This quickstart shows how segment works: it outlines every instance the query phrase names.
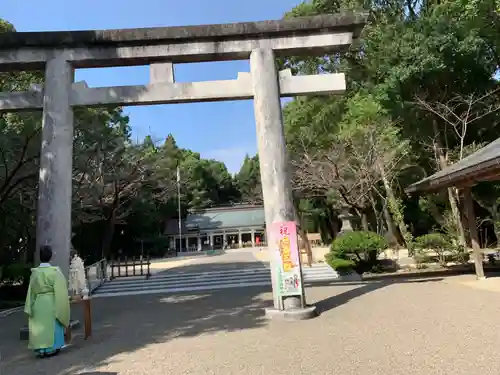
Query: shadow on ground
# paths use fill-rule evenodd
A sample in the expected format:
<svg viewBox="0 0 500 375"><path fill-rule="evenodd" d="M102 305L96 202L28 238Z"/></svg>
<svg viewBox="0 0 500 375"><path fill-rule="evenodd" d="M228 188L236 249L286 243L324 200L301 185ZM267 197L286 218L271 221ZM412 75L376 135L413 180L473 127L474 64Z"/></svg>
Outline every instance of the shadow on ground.
<svg viewBox="0 0 500 375"><path fill-rule="evenodd" d="M264 309L272 305L272 297L270 287L250 287L232 289L175 294L162 294L122 297L99 298L92 301L93 315L93 336L85 342L80 335L75 335L72 346L56 357L38 361L26 348L26 342L19 341L19 327L26 323L23 314L17 314L1 319L0 349L2 357L0 369L2 374L17 375L52 374L56 375L91 374L111 375L115 373L94 371L100 367L111 363L113 357L137 351L151 344L165 342L175 339L258 328L268 324L265 318ZM368 293L396 283L413 283L421 280L404 280L399 278L391 280L339 284L339 293L320 301L313 301L321 314L347 303L354 298L359 298ZM73 307L73 317L82 320L81 306L77 305ZM199 265L187 265L181 268L183 272L194 272L199 269ZM227 263L212 263L209 268L214 269L228 267ZM253 263L249 263L247 267L255 267ZM442 279L433 279L429 281L438 281ZM336 288L331 288L334 294Z"/></svg>
<svg viewBox="0 0 500 375"><path fill-rule="evenodd" d="M443 280L443 278L436 278L416 280L414 279L403 279L399 278L397 279L379 281L370 281L359 283L355 283L349 284L358 286L358 287L319 301L315 304L319 313L323 313L347 303L352 299L357 298L374 291L394 284L411 283L420 283L439 282Z"/></svg>

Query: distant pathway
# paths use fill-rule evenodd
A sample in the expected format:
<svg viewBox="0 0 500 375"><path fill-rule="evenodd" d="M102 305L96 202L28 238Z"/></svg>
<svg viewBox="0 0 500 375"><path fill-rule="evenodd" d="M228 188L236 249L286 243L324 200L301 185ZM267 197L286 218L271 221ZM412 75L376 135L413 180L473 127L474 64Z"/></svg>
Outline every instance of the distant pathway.
<svg viewBox="0 0 500 375"><path fill-rule="evenodd" d="M259 249L243 249L243 251L229 251L224 254L211 256L199 256L189 258L189 262L179 263L172 262L169 269L158 267L150 279L138 278L123 278L114 280L106 284L97 290L94 295L96 298L146 294L177 293L210 290L256 287L271 287L271 276L268 262L265 258L259 259L259 254L268 253ZM304 284L310 283L336 280L339 276L325 264L312 267L303 267Z"/></svg>

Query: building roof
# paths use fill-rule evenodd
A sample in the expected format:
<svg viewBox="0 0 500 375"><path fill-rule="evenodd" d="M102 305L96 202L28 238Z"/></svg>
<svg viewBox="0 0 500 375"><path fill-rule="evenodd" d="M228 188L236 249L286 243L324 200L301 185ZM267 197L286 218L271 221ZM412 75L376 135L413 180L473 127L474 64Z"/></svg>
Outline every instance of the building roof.
<svg viewBox="0 0 500 375"><path fill-rule="evenodd" d="M420 191L431 191L445 188L453 186L469 186L481 181L487 181L500 180L500 138L458 162L449 166L438 172L411 185L406 190L407 193L412 193Z"/></svg>
<svg viewBox="0 0 500 375"><path fill-rule="evenodd" d="M188 215L185 221L187 230L198 230L202 231L206 230L239 228L254 227L260 227L265 225L265 218L263 206L245 205L237 205L239 206L223 207L217 207L190 213Z"/></svg>
<svg viewBox="0 0 500 375"><path fill-rule="evenodd" d="M222 206L189 212L186 218L182 222L182 233L184 234L195 231L205 231L244 228L263 227L265 224L264 206L260 205L255 205L237 204L239 205ZM165 235L178 235L178 219L172 219L167 221L165 228Z"/></svg>
<svg viewBox="0 0 500 375"><path fill-rule="evenodd" d="M306 35L313 32L352 31L355 38L359 35L368 17L367 13L357 13L344 12L344 13L270 21L250 22L223 24L165 27L143 28L112 30L53 31L49 32L11 32L0 34L0 49L6 49L26 47L55 47L62 48L66 47L119 46L128 46L161 43L183 43L195 40L200 42L214 40L223 40L229 38L236 38L240 39L277 37L293 35Z"/></svg>

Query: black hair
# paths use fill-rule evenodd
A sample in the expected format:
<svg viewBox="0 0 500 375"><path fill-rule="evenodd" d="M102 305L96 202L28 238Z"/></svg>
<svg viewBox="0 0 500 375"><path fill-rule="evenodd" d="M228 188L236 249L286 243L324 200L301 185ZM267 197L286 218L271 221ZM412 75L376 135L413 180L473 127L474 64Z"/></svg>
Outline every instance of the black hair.
<svg viewBox="0 0 500 375"><path fill-rule="evenodd" d="M46 263L50 262L51 259L53 254L51 246L47 245L43 245L45 246L41 246L39 251L40 255L40 262L45 263Z"/></svg>

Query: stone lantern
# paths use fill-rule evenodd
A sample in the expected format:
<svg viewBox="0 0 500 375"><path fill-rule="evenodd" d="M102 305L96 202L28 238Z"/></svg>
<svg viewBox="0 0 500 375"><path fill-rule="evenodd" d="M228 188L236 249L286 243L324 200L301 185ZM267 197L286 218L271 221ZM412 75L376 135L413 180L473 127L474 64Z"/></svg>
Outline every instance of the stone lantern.
<svg viewBox="0 0 500 375"><path fill-rule="evenodd" d="M348 207L345 206L341 208L340 213L338 216L342 223L341 232L340 230L339 235L344 233L353 231L352 224L351 226L351 221L354 217L350 212Z"/></svg>

